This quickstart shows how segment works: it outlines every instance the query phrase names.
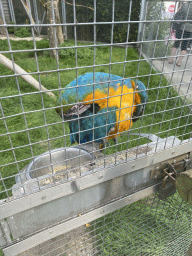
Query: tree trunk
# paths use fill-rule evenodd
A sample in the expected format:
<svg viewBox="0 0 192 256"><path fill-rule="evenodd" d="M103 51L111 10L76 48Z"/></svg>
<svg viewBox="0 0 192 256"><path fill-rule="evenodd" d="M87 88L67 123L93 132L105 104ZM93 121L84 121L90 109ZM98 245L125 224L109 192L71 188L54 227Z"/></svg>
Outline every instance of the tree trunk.
<svg viewBox="0 0 192 256"><path fill-rule="evenodd" d="M64 43L64 38L62 30L62 26L57 26L56 29L57 37L59 45L63 43ZM59 0L58 0L54 2L55 6L54 4L55 15L55 19L57 24L61 24L61 21L59 13L59 8L58 3L59 5Z"/></svg>
<svg viewBox="0 0 192 256"><path fill-rule="evenodd" d="M0 27L0 34L6 36L6 32L5 27ZM0 17L0 25L4 25L3 21Z"/></svg>
<svg viewBox="0 0 192 256"><path fill-rule="evenodd" d="M64 37L62 31L62 27L60 26L51 26L48 28L49 46L50 48L54 48L58 46L64 42ZM54 22L54 20L52 8L52 1L50 0L48 0L46 5L47 9L47 20L49 24L53 24ZM54 0L53 3L54 10L55 22L56 24L60 24L61 22L59 13L59 9L58 4L59 4L59 0ZM56 58L56 50L51 50L50 52L52 57Z"/></svg>

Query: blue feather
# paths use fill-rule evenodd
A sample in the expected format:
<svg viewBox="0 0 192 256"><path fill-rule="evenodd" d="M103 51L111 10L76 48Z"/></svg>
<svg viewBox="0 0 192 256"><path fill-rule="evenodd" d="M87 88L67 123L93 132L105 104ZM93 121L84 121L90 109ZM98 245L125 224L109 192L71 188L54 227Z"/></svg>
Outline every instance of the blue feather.
<svg viewBox="0 0 192 256"><path fill-rule="evenodd" d="M74 117L73 121L70 121L69 127L71 132L70 137L71 144L78 142L83 143L94 140L99 143L101 142L104 137L108 136L109 130L113 127L115 126L116 118L116 108L114 107L107 110L111 112L107 112L106 108L102 109L95 115L89 110L88 110L81 115L79 121L78 120L78 116Z"/></svg>
<svg viewBox="0 0 192 256"><path fill-rule="evenodd" d="M94 81L94 73L86 73L82 75L81 75L66 86L61 92L61 98L57 101L62 102L63 100L66 104L77 103L77 97L79 102L83 101L86 97L88 95L93 92L93 88L94 86L94 90L99 90L105 93L109 92L108 91L108 87L115 89L113 90L117 90L119 86L119 84L121 85L125 84L128 88L132 88L131 82L131 78L126 78L122 81L121 81L123 78L119 76L115 75L110 75L106 73L100 72L95 72L95 84L93 87Z"/></svg>

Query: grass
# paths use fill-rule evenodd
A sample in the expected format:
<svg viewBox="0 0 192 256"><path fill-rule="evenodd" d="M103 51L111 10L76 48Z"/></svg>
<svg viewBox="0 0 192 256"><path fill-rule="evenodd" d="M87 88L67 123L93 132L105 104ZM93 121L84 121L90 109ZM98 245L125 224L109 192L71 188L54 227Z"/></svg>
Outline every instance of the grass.
<svg viewBox="0 0 192 256"><path fill-rule="evenodd" d="M119 210L105 216L91 223L91 226L88 232L96 232L95 241L95 246L99 252L98 255L118 255L141 256L160 256L165 255L184 256L188 247L191 243L191 216L192 212L190 206L184 203L178 195L176 194L162 202L156 197L151 196L133 204L127 206Z"/></svg>
<svg viewBox="0 0 192 256"><path fill-rule="evenodd" d="M43 93L42 95L38 93L30 95L26 94L37 91L22 79L18 77L19 91L15 77L4 77L0 79L1 88L0 93L1 101L7 126L7 130L3 119L0 120L0 148L5 151L0 153L1 164L0 171L4 180L6 188L10 189L9 193L11 194L11 187L15 182L14 177L9 177L14 175L31 161L32 154L36 156L48 150L65 146L70 146L69 131L68 124L62 125L61 119L52 108L56 105L52 98ZM149 101L145 112L146 116L135 123L131 130L136 133L140 132L158 134L160 131L160 137L165 137L175 135L179 138L187 139L192 129L192 119L189 115L189 110L182 98L178 98L175 90L169 87L167 80L163 76L156 74L154 70L150 71L150 66L147 62L143 61L139 63L133 60L138 60L139 56L135 49L129 48L127 54L127 60L132 61L126 64L125 77L143 76L139 78L149 89ZM48 89L59 89L59 80L63 88L76 77L76 70L67 70L59 72L59 78L58 77L56 61L49 56L49 52L41 49L49 47L47 39L36 43L37 49L40 49L37 53L39 71L53 71L46 74L40 74L42 84ZM13 53L16 63L28 72L36 72L37 68L34 51L30 52ZM94 68L95 72L109 72L110 52L110 47L101 46L96 49L96 55L95 64L100 66ZM129 136L129 142L127 133L123 133L119 138L117 147L118 151L133 147L147 142L146 139ZM69 56L64 50L63 57L59 59L59 69L71 68L76 67L74 51ZM93 66L94 51L89 49L87 58L83 56L82 52L78 48L78 67L89 66ZM23 50L34 49L33 42L29 41L15 42L17 41L11 41L12 50ZM112 52L111 59L112 63L125 61L125 49L114 47ZM124 64L115 64L111 66L111 73L122 76L124 68ZM14 73L2 65L0 65L0 70L1 76L10 75ZM106 154L110 154L116 151L116 147L112 141L110 141L111 147L106 150ZM9 49L6 41L0 40L0 49L5 51ZM83 68L78 70L78 75L88 72L93 72L93 67L89 68ZM107 239L111 239L110 243L116 239L114 235L119 236L118 231L111 236L106 235ZM4 190L4 186L0 182L0 192ZM74 45L74 41L69 41L66 45ZM5 198L6 194L2 192L0 198ZM130 223L125 225L124 232L129 227ZM142 207L138 206L137 212L142 211ZM118 252L119 248L118 243L114 243ZM44 106L45 111L42 111L42 98ZM10 54L7 52L6 56L10 58ZM25 94L19 98L19 93ZM33 76L38 80L38 75ZM15 163L15 157L19 163ZM77 45L84 45L82 42ZM145 234L142 239L146 239ZM104 255L109 255L106 251ZM15 148L14 152L10 149ZM14 163L11 165L6 165L10 163ZM57 90L54 94L58 94ZM166 101L168 95L167 104Z"/></svg>

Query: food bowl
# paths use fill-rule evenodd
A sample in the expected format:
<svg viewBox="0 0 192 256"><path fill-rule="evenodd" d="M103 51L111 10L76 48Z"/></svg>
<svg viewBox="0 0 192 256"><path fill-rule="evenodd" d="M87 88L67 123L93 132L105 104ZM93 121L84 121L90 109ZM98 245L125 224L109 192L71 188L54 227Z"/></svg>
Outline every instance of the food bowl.
<svg viewBox="0 0 192 256"><path fill-rule="evenodd" d="M24 168L22 170L16 177L16 183L22 183L26 181L34 179L38 179L42 180L41 176L42 177L55 177L56 180L65 179L72 177L79 176L83 173L89 172L91 168L92 155L88 152L82 149L73 147L67 148L60 148L46 152L36 157Z"/></svg>

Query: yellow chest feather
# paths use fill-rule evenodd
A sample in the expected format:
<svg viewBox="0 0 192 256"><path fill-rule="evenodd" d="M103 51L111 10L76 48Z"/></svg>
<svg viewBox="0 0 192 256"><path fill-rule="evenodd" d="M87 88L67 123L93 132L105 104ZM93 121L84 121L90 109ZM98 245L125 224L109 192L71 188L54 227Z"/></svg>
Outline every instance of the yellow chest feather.
<svg viewBox="0 0 192 256"><path fill-rule="evenodd" d="M112 88L109 89L109 93L110 94L101 92L97 89L94 94L94 98L93 99L93 94L88 95L85 99L84 101L89 101L85 104L90 104L90 100L91 101L93 101L97 104L98 104L101 109L109 107L117 107L118 109L116 112L116 124L115 126L116 128L112 134L116 135L115 134L118 132L122 132L129 129L132 125L131 117L136 108L136 104L140 103L140 97L136 91L135 93L133 88L128 88L127 86L123 85L124 86L119 86L119 87L116 91Z"/></svg>

